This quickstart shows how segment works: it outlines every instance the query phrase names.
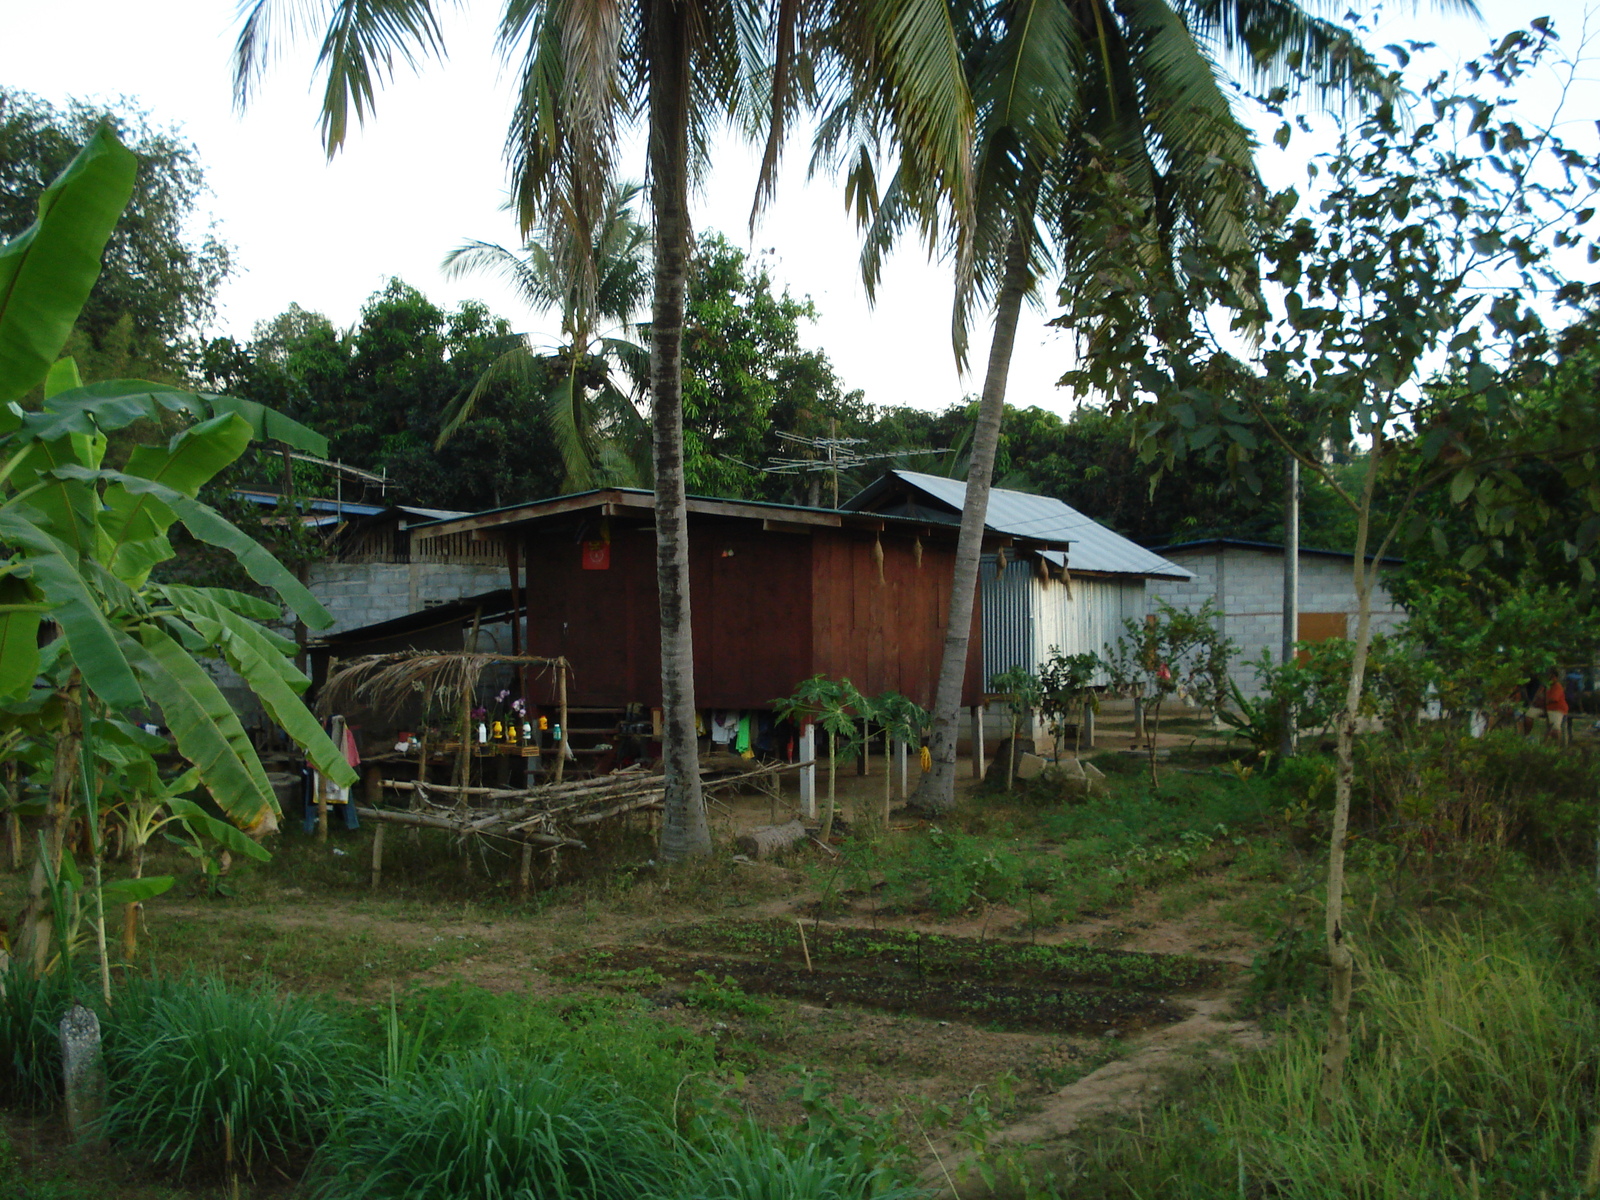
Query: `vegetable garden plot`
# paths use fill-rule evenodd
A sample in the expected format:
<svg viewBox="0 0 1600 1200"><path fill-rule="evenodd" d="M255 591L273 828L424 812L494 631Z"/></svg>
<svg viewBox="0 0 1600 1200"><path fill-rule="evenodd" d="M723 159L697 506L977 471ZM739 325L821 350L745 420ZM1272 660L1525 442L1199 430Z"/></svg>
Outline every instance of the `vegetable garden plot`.
<svg viewBox="0 0 1600 1200"><path fill-rule="evenodd" d="M551 964L556 973L634 979L662 977L686 983L705 978L728 981L745 991L827 1004L849 1004L1008 1029L1082 1033L1123 1032L1182 1020L1188 1010L1168 997L1197 990L1219 979L1225 967L1197 959L1072 946L1030 946L896 930L806 926L804 947L796 923L715 921L674 929L661 936L666 945L602 946L567 955Z"/></svg>

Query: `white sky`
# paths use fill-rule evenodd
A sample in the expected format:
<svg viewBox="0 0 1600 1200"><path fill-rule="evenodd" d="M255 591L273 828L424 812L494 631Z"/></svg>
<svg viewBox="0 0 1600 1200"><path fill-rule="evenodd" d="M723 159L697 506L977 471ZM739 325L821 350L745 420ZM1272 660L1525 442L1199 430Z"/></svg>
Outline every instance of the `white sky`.
<svg viewBox="0 0 1600 1200"><path fill-rule="evenodd" d="M158 125L176 125L197 145L213 195L207 198L221 236L236 248L239 273L224 287L217 332L247 338L252 326L296 303L352 325L364 300L392 275L402 278L445 307L474 296L527 332L550 330L487 278L446 282L438 262L465 238L514 243L515 224L501 209L505 176L500 153L510 84L491 53L492 17L501 6L481 1L446 22L449 62L398 76L379 98L377 115L330 164L320 148L312 78L313 40L281 57L243 116L232 107L229 62L235 31L234 6L225 0L56 0L33 4L12 0L0 22L0 80L51 100L136 98ZM737 243L769 255L776 281L814 299L822 317L806 339L827 351L847 388L863 388L871 402L939 409L980 387L978 375L959 376L949 347L949 274L912 244L897 254L885 274L876 308L868 307L856 270L857 239L839 185L828 179L805 182L805 146L794 143L777 199L749 241L746 224L755 173L754 153L729 139L718 147L705 193L694 204L697 229L719 228ZM1432 39L1453 58L1479 53L1488 41L1543 11L1554 15L1569 53L1576 50L1584 24L1585 0L1554 0L1535 7L1483 0L1484 23L1427 13L1393 18L1379 41ZM1025 313L1011 374L1010 402L1067 411L1072 400L1053 385L1068 363L1068 341L1045 327L1046 313ZM1591 70L1566 112L1586 127L1600 111L1600 88ZM1299 172L1281 162L1269 170L1280 185ZM980 373L988 342L979 330L973 366ZM643 176L642 152L633 174Z"/></svg>

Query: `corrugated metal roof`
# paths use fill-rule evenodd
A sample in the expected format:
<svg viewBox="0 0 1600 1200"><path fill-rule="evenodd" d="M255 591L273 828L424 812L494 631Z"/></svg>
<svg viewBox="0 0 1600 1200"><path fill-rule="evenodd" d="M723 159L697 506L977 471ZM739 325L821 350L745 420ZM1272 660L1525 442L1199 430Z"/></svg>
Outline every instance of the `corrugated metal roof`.
<svg viewBox="0 0 1600 1200"><path fill-rule="evenodd" d="M1072 543L1065 560L1072 570L1189 579L1194 573L1117 534L1059 500L1001 488L991 488L986 525L998 533ZM965 481L896 469L890 474L956 510L957 520L965 499ZM1046 557L1059 563L1062 555L1046 551Z"/></svg>

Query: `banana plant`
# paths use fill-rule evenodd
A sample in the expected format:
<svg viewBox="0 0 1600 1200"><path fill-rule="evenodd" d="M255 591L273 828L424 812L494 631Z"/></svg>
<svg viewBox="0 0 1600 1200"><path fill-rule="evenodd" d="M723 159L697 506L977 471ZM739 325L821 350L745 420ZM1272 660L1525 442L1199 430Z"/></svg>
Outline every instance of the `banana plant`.
<svg viewBox="0 0 1600 1200"><path fill-rule="evenodd" d="M238 591L160 583L151 571L175 554L167 533L180 523L192 537L232 554L257 586L274 593L310 628L325 628L332 620L296 577L268 552L198 498L199 490L260 437L323 456L327 439L260 404L135 379L82 384L72 360L57 358L98 273L100 253L130 195L136 158L103 127L40 199L39 217L27 231L0 247L0 548L0 704L49 689L61 706L45 809L45 838L18 933L19 953L38 970L46 964L53 912L44 895L51 879L65 879L61 842L71 813L88 798L82 784L84 722L158 708L182 755L228 819L245 830L268 831L278 811L272 788L237 715L198 659L220 656L252 687L267 712L323 772L344 784L355 774L299 697L310 683L292 664L293 644L260 624L282 618L280 604ZM138 421L171 417L185 424L165 445L137 446L120 470L105 465L108 440Z"/></svg>
<svg viewBox="0 0 1600 1200"><path fill-rule="evenodd" d="M869 712L870 704L848 679L832 680L820 674L802 681L791 696L772 701L779 718L798 724L810 720L827 734L829 753L828 790L819 836L825 842L831 834L836 811L836 769L842 741L844 753L848 756L863 740L858 723L859 717Z"/></svg>

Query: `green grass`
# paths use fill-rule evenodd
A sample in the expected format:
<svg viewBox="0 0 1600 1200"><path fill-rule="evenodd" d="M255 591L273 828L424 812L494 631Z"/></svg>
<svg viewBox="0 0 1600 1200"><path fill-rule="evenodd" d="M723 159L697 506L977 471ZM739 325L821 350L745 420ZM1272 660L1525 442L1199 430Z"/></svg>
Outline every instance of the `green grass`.
<svg viewBox="0 0 1600 1200"><path fill-rule="evenodd" d="M105 1052L109 1090L103 1126L111 1140L153 1161L183 1171L194 1165L254 1170L308 1153L321 1141L337 1105L361 1074L349 1025L306 1000L261 986L240 990L216 980L147 980L125 987L105 1024Z"/></svg>
<svg viewBox="0 0 1600 1200"><path fill-rule="evenodd" d="M338 1130L319 1156L313 1195L331 1200L532 1200L634 1200L655 1190L670 1170L671 1128L605 1078L578 1070L558 1059L540 1063L512 1058L484 1049L368 1088L346 1111Z"/></svg>
<svg viewBox="0 0 1600 1200"><path fill-rule="evenodd" d="M1064 1197L1281 1197L1291 1200L1568 1196L1587 1194L1600 1030L1591 981L1573 973L1571 961L1552 951L1552 930L1536 922L1508 930L1503 916L1488 923L1430 929L1414 925L1363 958L1352 1052L1343 1102L1330 1126L1320 1127L1313 1117L1323 1030L1322 1007L1290 1010L1271 1047L1203 1079L1184 1100L1135 1127L1108 1133L1081 1155Z"/></svg>

